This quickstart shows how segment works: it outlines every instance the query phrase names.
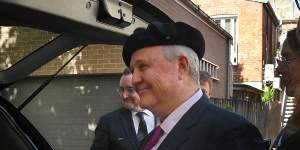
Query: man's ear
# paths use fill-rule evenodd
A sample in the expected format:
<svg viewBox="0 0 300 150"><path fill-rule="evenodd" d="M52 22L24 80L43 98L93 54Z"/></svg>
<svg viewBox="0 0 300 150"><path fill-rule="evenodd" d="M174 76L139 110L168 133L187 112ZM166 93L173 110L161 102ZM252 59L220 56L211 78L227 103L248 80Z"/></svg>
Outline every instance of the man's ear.
<svg viewBox="0 0 300 150"><path fill-rule="evenodd" d="M188 74L189 70L189 63L187 57L183 55L181 55L178 59L178 65L179 75L179 79L183 79L184 75L187 74Z"/></svg>

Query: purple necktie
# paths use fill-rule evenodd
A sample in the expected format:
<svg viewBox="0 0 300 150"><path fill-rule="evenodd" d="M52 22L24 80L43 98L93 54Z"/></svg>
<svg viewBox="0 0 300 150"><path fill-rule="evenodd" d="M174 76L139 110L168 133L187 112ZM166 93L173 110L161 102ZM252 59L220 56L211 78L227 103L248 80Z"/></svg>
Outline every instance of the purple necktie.
<svg viewBox="0 0 300 150"><path fill-rule="evenodd" d="M157 126L154 130L154 132L146 144L145 146L144 144L143 150L151 150L153 148L160 138L162 136L163 132L162 128L159 126Z"/></svg>

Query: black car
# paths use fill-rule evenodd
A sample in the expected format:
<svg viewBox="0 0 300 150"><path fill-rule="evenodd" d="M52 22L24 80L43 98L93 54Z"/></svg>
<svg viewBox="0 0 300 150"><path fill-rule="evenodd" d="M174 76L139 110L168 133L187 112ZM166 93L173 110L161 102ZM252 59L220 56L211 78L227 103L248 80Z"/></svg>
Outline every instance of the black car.
<svg viewBox="0 0 300 150"><path fill-rule="evenodd" d="M148 2L143 0L0 0L0 93L0 150L34 150L39 149L43 150L54 149L89 149L89 145L92 132L86 131L79 132L80 119L72 122L65 116L61 115L60 117L66 117L63 122L55 117L58 109L62 110L80 118L86 118L77 114L79 110L74 110L71 102L67 104L63 102L69 99L51 85L57 80L63 80L67 77L57 75L67 65L87 46L93 44L122 45L128 35L132 34L135 29L141 27L146 27L149 22L156 21L168 22L172 21L169 17ZM33 79L31 75L38 69L49 62L54 59L58 59L67 53L72 54L57 71L53 71L52 75L40 76ZM20 30L26 34L28 29L38 31L37 35L48 35L48 37L34 37L41 42L26 47L26 53L22 49L25 47L18 47L16 42L23 42L22 45L28 45L29 39L35 36L31 33L26 37L22 36ZM41 97L42 95L48 99L55 98L55 108ZM55 124L63 124L63 127L56 131L52 128L45 127ZM86 76L80 76L72 80L77 81L86 82ZM90 113L90 102L86 102L82 108ZM80 86L78 91L70 90L74 97L83 91ZM117 81L119 75L106 75L106 78L113 78ZM54 118L42 115L50 112ZM63 85L57 86L69 90ZM101 105L101 97L99 101L94 101ZM28 83L34 86L27 87ZM47 106L47 110L43 107L36 106ZM61 99L57 100L57 94ZM91 126L87 122L85 126ZM111 86L111 82L106 84ZM34 103L34 107L29 105ZM35 119L40 117L40 121ZM92 78L96 78L92 74ZM103 93L107 93L104 89Z"/></svg>

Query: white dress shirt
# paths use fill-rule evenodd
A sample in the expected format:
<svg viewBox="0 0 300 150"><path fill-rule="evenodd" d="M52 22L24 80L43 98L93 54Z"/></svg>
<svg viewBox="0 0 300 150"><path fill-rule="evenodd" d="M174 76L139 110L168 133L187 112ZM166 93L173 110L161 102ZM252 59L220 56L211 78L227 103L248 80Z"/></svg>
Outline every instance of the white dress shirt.
<svg viewBox="0 0 300 150"><path fill-rule="evenodd" d="M142 112L144 112L144 119L146 123L147 127L147 132L150 133L155 127L155 118L152 112L146 109ZM132 117L133 121L136 134L138 133L138 129L140 120L139 119L137 115L135 115L139 112L136 112L132 111Z"/></svg>
<svg viewBox="0 0 300 150"><path fill-rule="evenodd" d="M178 107L169 115L168 116L160 125L160 126L164 132L162 136L156 144L152 149L153 150L157 150L160 145L164 140L177 123L188 110L201 98L203 94L200 88L195 94L182 104ZM175 140L174 142L176 142Z"/></svg>

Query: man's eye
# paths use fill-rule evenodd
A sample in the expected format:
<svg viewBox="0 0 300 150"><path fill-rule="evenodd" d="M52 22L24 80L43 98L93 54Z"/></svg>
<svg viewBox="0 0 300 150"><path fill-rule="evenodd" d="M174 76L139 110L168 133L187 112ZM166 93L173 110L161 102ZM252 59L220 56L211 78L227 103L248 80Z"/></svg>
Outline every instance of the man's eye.
<svg viewBox="0 0 300 150"><path fill-rule="evenodd" d="M141 64L137 67L141 70L145 70L147 66L145 64Z"/></svg>
<svg viewBox="0 0 300 150"><path fill-rule="evenodd" d="M128 88L127 87L128 92L132 93L136 90L132 87Z"/></svg>

